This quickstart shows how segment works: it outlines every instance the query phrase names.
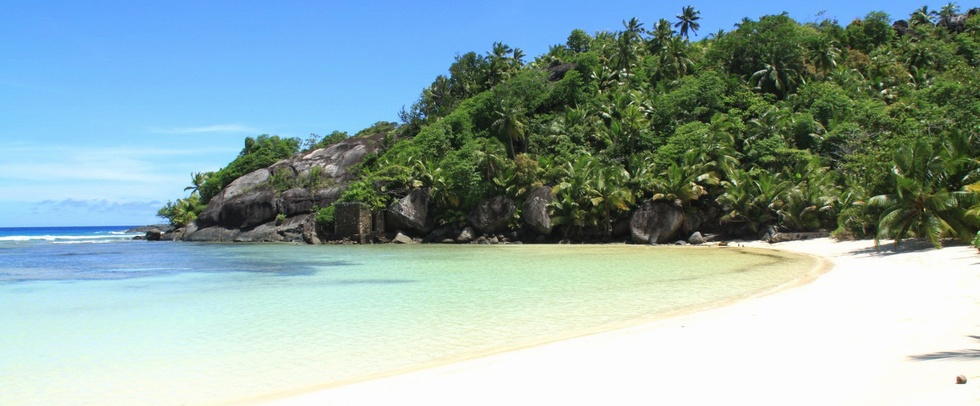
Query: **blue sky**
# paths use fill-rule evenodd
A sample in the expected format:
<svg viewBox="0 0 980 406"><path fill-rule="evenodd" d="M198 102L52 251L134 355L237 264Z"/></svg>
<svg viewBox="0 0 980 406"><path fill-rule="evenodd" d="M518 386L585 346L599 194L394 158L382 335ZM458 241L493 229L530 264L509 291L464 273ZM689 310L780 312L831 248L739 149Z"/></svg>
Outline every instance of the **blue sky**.
<svg viewBox="0 0 980 406"><path fill-rule="evenodd" d="M420 0L411 2L365 1L82 1L6 0L0 29L0 227L71 225L134 225L160 222L154 213L168 200L184 197L191 172L216 170L233 159L247 137L266 133L299 138L341 130L353 133L379 120L396 121L401 106L410 105L437 75L446 73L456 53L488 51L495 40L523 49L532 58L563 42L576 27L590 32L621 29L622 21L635 16L649 26L662 17L672 21L684 5L692 4L702 12L700 38L721 28L729 31L741 18L786 12L800 22L833 18L845 24L872 11L885 11L898 20L924 4L938 10L942 4L917 1L736 2L732 1L666 2L636 1L531 1L457 2Z"/></svg>

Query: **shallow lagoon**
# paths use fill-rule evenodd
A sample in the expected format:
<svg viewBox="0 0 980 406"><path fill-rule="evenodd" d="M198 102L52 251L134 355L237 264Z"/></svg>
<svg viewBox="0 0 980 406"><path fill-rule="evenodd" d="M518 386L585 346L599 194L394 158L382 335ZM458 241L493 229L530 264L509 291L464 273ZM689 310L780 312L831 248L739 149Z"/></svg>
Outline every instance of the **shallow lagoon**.
<svg viewBox="0 0 980 406"><path fill-rule="evenodd" d="M771 290L813 275L815 259L768 251L710 247L650 247L623 245L393 246L311 246L154 243L125 241L100 244L8 244L0 247L0 360L0 404L196 404L240 399L337 383L620 327L677 312L688 311Z"/></svg>

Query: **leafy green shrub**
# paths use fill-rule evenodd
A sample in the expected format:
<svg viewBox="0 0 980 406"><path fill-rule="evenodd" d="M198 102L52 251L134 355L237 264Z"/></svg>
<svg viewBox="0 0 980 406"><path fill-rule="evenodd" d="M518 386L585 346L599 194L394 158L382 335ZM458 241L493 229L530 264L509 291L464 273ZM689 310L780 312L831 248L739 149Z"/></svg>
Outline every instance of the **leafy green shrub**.
<svg viewBox="0 0 980 406"><path fill-rule="evenodd" d="M978 231L975 237L972 241L971 244L979 250L980 250L980 231Z"/></svg>
<svg viewBox="0 0 980 406"><path fill-rule="evenodd" d="M293 187L294 179L288 174L289 170L281 169L272 173L269 178L268 182L276 192L280 193L285 191Z"/></svg>
<svg viewBox="0 0 980 406"><path fill-rule="evenodd" d="M198 194L192 194L187 198L179 199L176 201L168 201L166 205L157 211L157 216L167 220L171 226L176 228L183 227L196 220L197 217L207 206L201 202Z"/></svg>
<svg viewBox="0 0 980 406"><path fill-rule="evenodd" d="M372 210L382 209L386 208L390 200L389 196L383 194L370 180L360 180L351 183L341 196L338 202L359 202L364 203L370 206Z"/></svg>
<svg viewBox="0 0 980 406"><path fill-rule="evenodd" d="M318 225L322 225L333 224L335 217L335 205L330 205L330 206L316 210L316 215L315 220Z"/></svg>
<svg viewBox="0 0 980 406"><path fill-rule="evenodd" d="M275 220L276 221L276 225L281 225L286 219L286 215L283 213L278 213Z"/></svg>

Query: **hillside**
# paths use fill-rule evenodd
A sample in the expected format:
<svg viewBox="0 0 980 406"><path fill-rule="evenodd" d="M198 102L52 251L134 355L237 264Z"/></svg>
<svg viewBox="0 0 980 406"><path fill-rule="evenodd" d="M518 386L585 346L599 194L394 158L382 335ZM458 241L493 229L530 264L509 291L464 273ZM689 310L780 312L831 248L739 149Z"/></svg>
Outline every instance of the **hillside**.
<svg viewBox="0 0 980 406"><path fill-rule="evenodd" d="M874 237L895 239L924 235L938 245L945 236L971 240L978 232L980 161L980 19L975 8L962 14L953 4L935 13L924 6L900 21L878 11L844 25L832 20L801 24L786 14L740 20L733 31L719 31L693 43L688 37L698 29L699 12L687 6L676 21L660 20L648 25L634 18L623 22L622 31L589 33L574 29L563 43L530 60L521 49L496 42L488 53L464 53L400 115L401 123L379 123L358 135L379 137L381 149L364 156L335 197L309 209L328 230L336 202L360 202L380 211L415 193L425 195L428 226L388 228L411 236L455 240L468 227L492 237L531 241L602 241L669 242L697 232L755 238L774 231L833 230L838 237ZM196 194L168 205L160 213L177 225L190 224L232 180L299 151L299 139L242 170L250 155L248 142L238 160L215 174L201 174ZM307 153L347 137L338 133L307 143ZM272 211L284 219L298 214ZM483 219L498 224L484 228Z"/></svg>

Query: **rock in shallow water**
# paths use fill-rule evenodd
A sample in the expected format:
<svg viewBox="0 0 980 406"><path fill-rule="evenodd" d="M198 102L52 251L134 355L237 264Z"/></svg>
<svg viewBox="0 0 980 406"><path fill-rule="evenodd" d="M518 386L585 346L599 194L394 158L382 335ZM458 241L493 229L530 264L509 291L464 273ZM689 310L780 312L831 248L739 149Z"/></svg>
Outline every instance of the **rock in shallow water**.
<svg viewBox="0 0 980 406"><path fill-rule="evenodd" d="M415 242L409 237L401 233L398 233L394 238L392 241L393 243L402 244L411 244Z"/></svg>

